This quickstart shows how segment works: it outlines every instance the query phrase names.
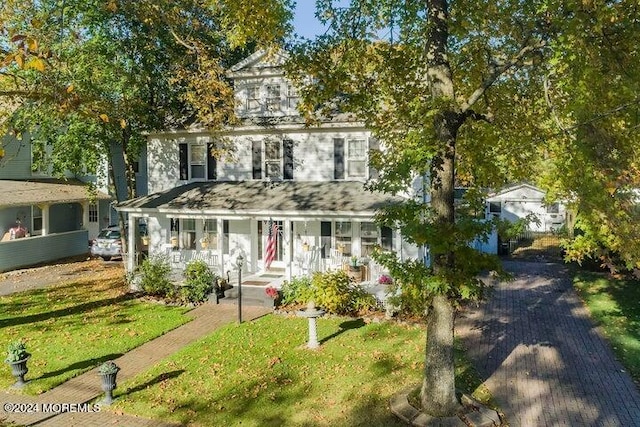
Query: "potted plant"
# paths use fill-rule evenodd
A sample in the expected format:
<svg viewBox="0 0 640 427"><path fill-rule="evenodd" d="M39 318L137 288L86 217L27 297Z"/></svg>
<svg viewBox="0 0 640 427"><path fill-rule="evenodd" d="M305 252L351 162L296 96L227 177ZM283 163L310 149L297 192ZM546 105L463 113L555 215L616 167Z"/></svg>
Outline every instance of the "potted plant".
<svg viewBox="0 0 640 427"><path fill-rule="evenodd" d="M22 340L12 342L8 345L6 362L11 366L13 376L16 377L17 381L14 387L19 388L23 387L25 383L24 377L28 371L27 362L31 355L26 350L26 345Z"/></svg>
<svg viewBox="0 0 640 427"><path fill-rule="evenodd" d="M201 248L206 250L209 246L209 238L208 234L205 234L200 240Z"/></svg>
<svg viewBox="0 0 640 427"><path fill-rule="evenodd" d="M346 248L344 244L342 243L340 243L337 245L337 249L338 253L343 254Z"/></svg>
<svg viewBox="0 0 640 427"><path fill-rule="evenodd" d="M351 271L360 271L360 266L358 263L358 257L354 255L350 258L351 262L350 266L349 266Z"/></svg>
<svg viewBox="0 0 640 427"><path fill-rule="evenodd" d="M302 244L302 249L304 252L308 252L310 248L310 246L308 242L304 241Z"/></svg>
<svg viewBox="0 0 640 427"><path fill-rule="evenodd" d="M116 378L117 374L120 369L113 361L107 361L98 367L98 373L101 378L102 384L102 389L105 393L105 398L103 404L110 405L113 401L112 391L117 387Z"/></svg>

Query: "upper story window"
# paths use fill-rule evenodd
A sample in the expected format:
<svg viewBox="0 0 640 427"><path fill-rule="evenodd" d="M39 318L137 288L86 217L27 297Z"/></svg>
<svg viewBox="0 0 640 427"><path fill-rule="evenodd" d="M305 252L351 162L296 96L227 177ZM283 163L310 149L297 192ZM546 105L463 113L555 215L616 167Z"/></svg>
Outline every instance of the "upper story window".
<svg viewBox="0 0 640 427"><path fill-rule="evenodd" d="M556 203L553 203L546 206L546 212L550 214L558 214L559 212L559 205L556 201Z"/></svg>
<svg viewBox="0 0 640 427"><path fill-rule="evenodd" d="M256 111L260 109L260 87L256 85L247 87L247 92L246 109L249 111Z"/></svg>
<svg viewBox="0 0 640 427"><path fill-rule="evenodd" d="M297 108L298 103L300 99L299 94L295 86L291 85L287 85L287 107L292 110Z"/></svg>
<svg viewBox="0 0 640 427"><path fill-rule="evenodd" d="M500 201L496 201L498 202L489 202L489 207L488 207L490 215L491 214L493 214L500 215L502 211L502 206Z"/></svg>
<svg viewBox="0 0 640 427"><path fill-rule="evenodd" d="M215 158L212 153L213 147L213 143L194 142L192 143L179 143L179 164L180 180L215 180L217 177L217 163Z"/></svg>
<svg viewBox="0 0 640 427"><path fill-rule="evenodd" d="M281 86L277 84L272 85L266 85L266 100L265 104L268 111L275 111L280 110L281 106Z"/></svg>
<svg viewBox="0 0 640 427"><path fill-rule="evenodd" d="M253 179L282 179L289 180L293 179L293 141L286 139L281 140L271 139L267 139L263 141L253 141L252 146L252 175Z"/></svg>
<svg viewBox="0 0 640 427"><path fill-rule="evenodd" d="M367 156L368 146L367 139L363 138L352 139L334 138L334 179L359 179L367 177Z"/></svg>
<svg viewBox="0 0 640 427"><path fill-rule="evenodd" d="M352 140L348 140L347 148L347 176L350 178L364 178L366 175L366 143L365 139L354 139Z"/></svg>

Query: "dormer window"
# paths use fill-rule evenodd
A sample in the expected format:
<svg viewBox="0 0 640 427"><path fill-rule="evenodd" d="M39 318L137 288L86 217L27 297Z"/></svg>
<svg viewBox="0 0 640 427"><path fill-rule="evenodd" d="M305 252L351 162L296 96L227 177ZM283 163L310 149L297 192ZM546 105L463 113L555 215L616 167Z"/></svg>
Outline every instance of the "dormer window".
<svg viewBox="0 0 640 427"><path fill-rule="evenodd" d="M280 85L266 85L266 107L268 111L273 111L280 110L281 104L281 89Z"/></svg>
<svg viewBox="0 0 640 427"><path fill-rule="evenodd" d="M257 86L251 86L247 87L247 102L246 107L248 111L255 111L260 109L260 87L256 85Z"/></svg>

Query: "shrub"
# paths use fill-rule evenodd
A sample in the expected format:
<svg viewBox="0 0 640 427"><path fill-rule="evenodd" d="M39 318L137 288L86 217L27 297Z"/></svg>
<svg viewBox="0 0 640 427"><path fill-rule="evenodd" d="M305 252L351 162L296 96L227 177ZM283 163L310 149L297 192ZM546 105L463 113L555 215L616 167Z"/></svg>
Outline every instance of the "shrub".
<svg viewBox="0 0 640 427"><path fill-rule="evenodd" d="M7 357L5 360L10 363L21 361L27 358L30 354L27 352L25 343L20 340L18 341L14 341L9 343L7 350Z"/></svg>
<svg viewBox="0 0 640 427"><path fill-rule="evenodd" d="M311 279L305 276L293 278L291 281L285 281L281 287L282 297L282 304L286 305L298 303L304 303L308 302L311 296Z"/></svg>
<svg viewBox="0 0 640 427"><path fill-rule="evenodd" d="M169 262L163 257L159 257L150 257L145 259L140 266L140 285L143 291L147 294L164 298L173 294L175 295L175 288L169 279L171 268Z"/></svg>
<svg viewBox="0 0 640 427"><path fill-rule="evenodd" d="M314 273L311 280L311 298L317 306L324 308L327 312L335 314L346 314L352 311L350 290L350 279L346 272L340 271L333 271L322 273Z"/></svg>
<svg viewBox="0 0 640 427"><path fill-rule="evenodd" d="M204 261L200 260L195 260L188 263L184 271L185 283L180 290L180 299L185 302L198 303L203 302L206 298L213 290L213 285L216 278Z"/></svg>

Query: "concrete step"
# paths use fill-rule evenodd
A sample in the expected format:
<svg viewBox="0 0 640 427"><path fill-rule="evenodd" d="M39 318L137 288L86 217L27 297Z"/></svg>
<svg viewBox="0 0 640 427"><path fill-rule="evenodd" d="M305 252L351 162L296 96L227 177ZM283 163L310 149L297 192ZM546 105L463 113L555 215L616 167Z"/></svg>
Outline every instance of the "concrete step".
<svg viewBox="0 0 640 427"><path fill-rule="evenodd" d="M273 307L274 301L265 294L265 287L260 287L242 286L242 304L248 306ZM217 302L221 304L237 304L238 290L236 286L235 286L230 289L226 290L223 297L217 299ZM212 294L209 299L211 301L215 303L216 301L216 295Z"/></svg>

